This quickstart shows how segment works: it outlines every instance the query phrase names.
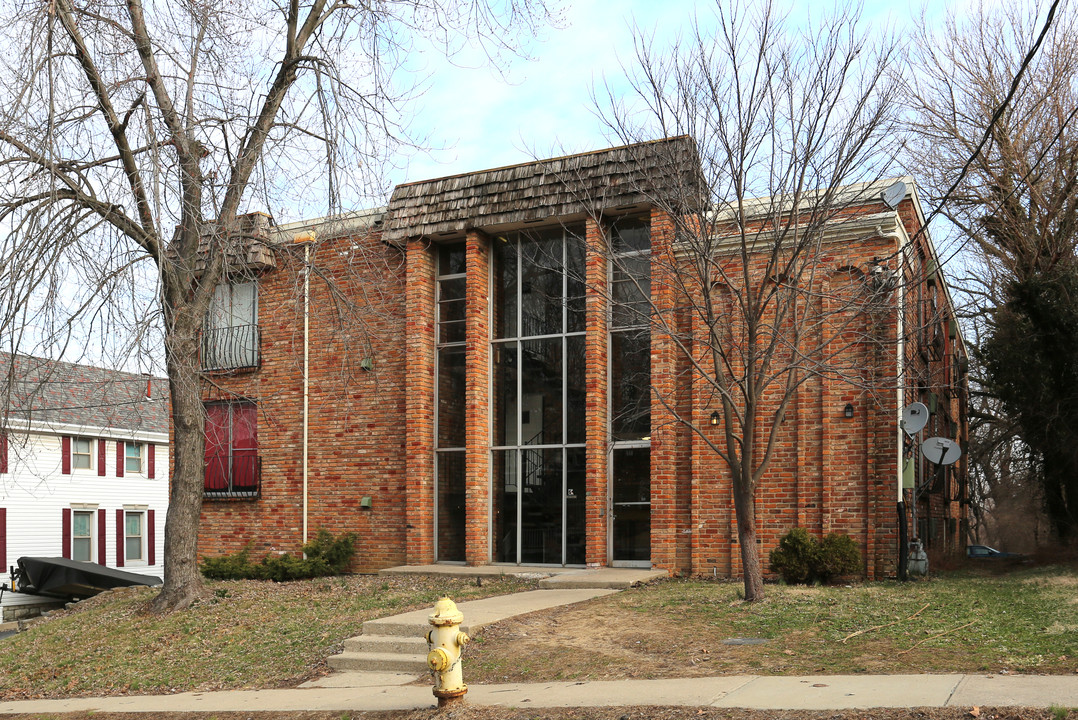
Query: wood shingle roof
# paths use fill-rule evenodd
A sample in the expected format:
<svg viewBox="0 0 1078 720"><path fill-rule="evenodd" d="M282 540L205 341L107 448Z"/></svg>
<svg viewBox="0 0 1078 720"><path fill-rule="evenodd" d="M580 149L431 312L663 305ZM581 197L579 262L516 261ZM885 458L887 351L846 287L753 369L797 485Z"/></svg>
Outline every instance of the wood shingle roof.
<svg viewBox="0 0 1078 720"><path fill-rule="evenodd" d="M386 242L397 243L408 238L463 232L469 229L509 226L551 218L562 218L639 204L654 205L657 199L685 198L687 193L699 199L703 188L695 144L687 135L512 166L399 185L395 188L387 209L383 238Z"/></svg>

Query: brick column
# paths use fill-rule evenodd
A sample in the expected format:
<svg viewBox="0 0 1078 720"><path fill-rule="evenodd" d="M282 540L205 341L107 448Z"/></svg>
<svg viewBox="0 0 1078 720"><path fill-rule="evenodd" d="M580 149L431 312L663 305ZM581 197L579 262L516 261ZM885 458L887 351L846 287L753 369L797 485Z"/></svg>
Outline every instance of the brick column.
<svg viewBox="0 0 1078 720"><path fill-rule="evenodd" d="M466 251L466 454L466 561L470 566L490 563L489 521L490 517L491 432L490 371L491 360L490 273L491 248L489 238L478 231L470 231L467 236Z"/></svg>
<svg viewBox="0 0 1078 720"><path fill-rule="evenodd" d="M668 215L653 209L651 220L651 300L656 318L652 325L651 346L651 561L654 567L676 571L678 543L678 468L681 451L681 425L676 416L677 412L686 410L681 403L677 377L678 351L671 334L677 332L676 300L674 275L677 271L672 245L673 227Z"/></svg>
<svg viewBox="0 0 1078 720"><path fill-rule="evenodd" d="M435 359L435 251L426 239L413 239L408 242L406 253L406 305L405 342L408 358L405 370L406 410L405 434L406 470L406 555L408 564L427 564L433 562L433 479Z"/></svg>
<svg viewBox="0 0 1078 720"><path fill-rule="evenodd" d="M586 430L586 563L590 566L605 566L608 562L608 457L609 440L608 353L609 337L607 291L608 278L607 249L601 225L592 217L586 223L585 378L586 388L585 426Z"/></svg>

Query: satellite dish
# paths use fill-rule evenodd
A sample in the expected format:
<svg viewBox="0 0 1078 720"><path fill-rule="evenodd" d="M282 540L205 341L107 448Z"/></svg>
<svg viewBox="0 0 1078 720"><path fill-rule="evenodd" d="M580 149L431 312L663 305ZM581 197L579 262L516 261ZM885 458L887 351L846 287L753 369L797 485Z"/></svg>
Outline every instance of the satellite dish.
<svg viewBox="0 0 1078 720"><path fill-rule="evenodd" d="M921 448L922 455L931 462L937 465L950 465L956 462L961 456L961 448L954 440L942 437L932 437L923 442Z"/></svg>
<svg viewBox="0 0 1078 720"><path fill-rule="evenodd" d="M927 407L922 403L916 402L909 405L902 410L901 426L909 436L913 436L925 427L929 418L929 412Z"/></svg>
<svg viewBox="0 0 1078 720"><path fill-rule="evenodd" d="M907 192L907 187L905 183L901 181L897 181L881 192L881 198L886 205L894 211L905 197Z"/></svg>

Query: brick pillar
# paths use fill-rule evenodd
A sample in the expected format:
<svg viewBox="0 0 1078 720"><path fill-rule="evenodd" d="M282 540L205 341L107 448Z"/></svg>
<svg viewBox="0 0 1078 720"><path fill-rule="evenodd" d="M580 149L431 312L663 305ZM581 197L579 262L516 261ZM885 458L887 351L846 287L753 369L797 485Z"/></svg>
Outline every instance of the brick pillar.
<svg viewBox="0 0 1078 720"><path fill-rule="evenodd" d="M490 563L489 519L490 513L491 436L490 367L491 363L490 270L491 248L489 238L477 231L468 232L466 247L466 453L466 561L470 566Z"/></svg>
<svg viewBox="0 0 1078 720"><path fill-rule="evenodd" d="M675 291L678 284L675 280L677 270L672 246L673 228L668 215L654 209L651 218L651 300L656 318L652 325L651 338L651 377L652 391L651 414L651 562L654 567L676 571L678 543L678 485L679 457L681 453L682 427L676 413L687 410L679 400L678 353L672 334L678 332Z"/></svg>
<svg viewBox="0 0 1078 720"><path fill-rule="evenodd" d="M608 270L606 245L601 225L594 218L588 218L586 226L586 334L585 340L586 426L586 563L590 566L603 566L608 564L608 527L609 513L608 492L609 426L608 367L609 337L607 296Z"/></svg>
<svg viewBox="0 0 1078 720"><path fill-rule="evenodd" d="M408 564L427 564L433 562L433 479L435 360L435 251L426 239L413 239L408 242L406 253L406 322L405 342L408 360L405 371L406 407L405 435L406 471L406 556Z"/></svg>

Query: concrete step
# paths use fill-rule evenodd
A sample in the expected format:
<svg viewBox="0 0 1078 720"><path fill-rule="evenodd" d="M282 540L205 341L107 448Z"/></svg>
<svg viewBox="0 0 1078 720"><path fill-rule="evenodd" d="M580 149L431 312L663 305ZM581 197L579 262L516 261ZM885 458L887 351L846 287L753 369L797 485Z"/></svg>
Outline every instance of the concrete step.
<svg viewBox="0 0 1078 720"><path fill-rule="evenodd" d="M392 618L386 618L367 621L362 624L362 635L371 636L384 636L425 638L427 633L432 627L426 622L421 623L409 621L399 621Z"/></svg>
<svg viewBox="0 0 1078 720"><path fill-rule="evenodd" d="M422 637L389 636L383 635L363 635L349 638L343 642L345 652L376 652L412 655L421 654L425 656L428 651L426 640Z"/></svg>
<svg viewBox="0 0 1078 720"><path fill-rule="evenodd" d="M340 672L371 671L399 673L414 673L419 674L427 671L426 654L404 654L373 652L345 652L328 658L328 664L334 670Z"/></svg>

